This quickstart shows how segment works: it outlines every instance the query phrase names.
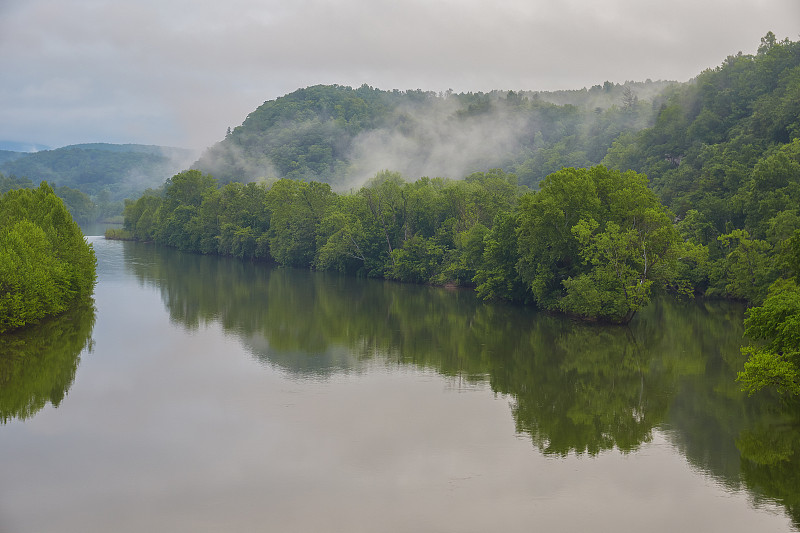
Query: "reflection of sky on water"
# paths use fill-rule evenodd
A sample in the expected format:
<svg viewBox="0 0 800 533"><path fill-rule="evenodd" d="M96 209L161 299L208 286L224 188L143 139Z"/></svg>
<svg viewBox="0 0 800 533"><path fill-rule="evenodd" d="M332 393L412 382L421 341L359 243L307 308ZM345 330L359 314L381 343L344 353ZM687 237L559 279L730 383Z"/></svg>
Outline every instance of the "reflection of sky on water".
<svg viewBox="0 0 800 533"><path fill-rule="evenodd" d="M96 296L98 310L93 353L84 356L68 398L56 409L49 406L26 423L14 421L0 429L0 532L187 531L621 531L791 531L783 510L771 504L755 510L745 492L728 490L692 468L660 430L635 453L605 452L596 457L547 457L538 452L527 437L516 434L508 396L494 393L486 382L459 389L454 378L414 367L373 360L357 364L358 372L331 372L326 379L304 379L253 358L254 346L245 346L214 323L190 331L170 321L159 291L121 274L115 263L109 277L102 273ZM351 368L346 354L334 351L325 360L338 368ZM101 262L119 243L97 245Z"/></svg>

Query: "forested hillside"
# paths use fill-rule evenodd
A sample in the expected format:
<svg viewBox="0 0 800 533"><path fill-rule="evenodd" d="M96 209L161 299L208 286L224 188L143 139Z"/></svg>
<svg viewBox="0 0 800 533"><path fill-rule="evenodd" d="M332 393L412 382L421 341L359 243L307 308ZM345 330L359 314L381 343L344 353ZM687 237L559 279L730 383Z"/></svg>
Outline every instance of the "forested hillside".
<svg viewBox="0 0 800 533"><path fill-rule="evenodd" d="M71 214L79 223L87 223L121 214L124 199L138 197L145 189L161 186L168 177L185 168L191 163L195 152L185 149L131 144L121 145L97 143L73 145L53 150L45 150L31 153L11 152L0 152L0 193L16 188L37 186L41 181L47 181L66 204Z"/></svg>
<svg viewBox="0 0 800 533"><path fill-rule="evenodd" d="M768 284L779 276L781 267L775 257L787 254L786 244L800 227L800 68L800 42L778 41L771 33L763 38L757 54L729 56L719 67L702 72L693 83L679 87L662 106L655 125L634 135L624 135L615 142L603 162L609 167L646 173L653 189L678 218L685 238L708 247L712 266L696 281L711 293L759 302L765 297ZM720 261L726 258L733 261L723 268Z"/></svg>
<svg viewBox="0 0 800 533"><path fill-rule="evenodd" d="M757 54L729 56L719 67L702 72L692 83L669 87L656 104L651 127L643 127L654 110L623 87L624 105L591 111L572 106L559 106L513 93L439 96L420 92L384 92L369 88L313 87L264 104L198 163L217 161L224 187L213 176L194 170L181 173L125 208L126 236L194 251L273 261L282 265L327 269L412 282L473 286L482 297L531 302L541 308L590 319L626 323L658 291L740 299L756 305L745 325L748 336L769 342L755 349L741 379L750 390L772 385L787 393L800 394L800 181L800 42L777 41L771 33L763 38ZM429 133L448 131L474 164L498 163L498 169L428 178L396 171L379 171L364 185L339 194L335 190L368 166L363 158L347 159L364 146L387 168L412 168L415 161L437 162L437 136ZM259 163L291 178L248 183ZM405 146L404 157L380 149L388 145ZM515 126L497 133L498 116ZM454 154L453 173L465 162ZM605 164L585 169L596 159Z"/></svg>
<svg viewBox="0 0 800 533"><path fill-rule="evenodd" d="M566 166L587 167L600 162L613 141L623 132L635 132L652 124L662 100L661 91L674 83L649 82L618 84L607 83L587 89L554 93L499 91L487 93L437 93L418 91L384 91L364 85L356 89L340 86L313 86L265 103L249 115L242 125L231 130L224 140L207 150L193 168L212 174L223 183L269 177L322 181L341 191L359 186L382 169L391 169L415 180L419 176L459 178L473 172L499 168L517 175L521 184L532 186L548 174ZM639 92L651 99L640 98Z"/></svg>
<svg viewBox="0 0 800 533"><path fill-rule="evenodd" d="M187 167L191 161L193 152L185 149L140 145L118 145L99 143L75 145L25 154L0 165L0 172L6 175L30 179L35 185L44 180L55 187L64 186L79 190L94 198L104 190L108 190L112 200L118 201L141 194L146 188L159 186L170 176Z"/></svg>

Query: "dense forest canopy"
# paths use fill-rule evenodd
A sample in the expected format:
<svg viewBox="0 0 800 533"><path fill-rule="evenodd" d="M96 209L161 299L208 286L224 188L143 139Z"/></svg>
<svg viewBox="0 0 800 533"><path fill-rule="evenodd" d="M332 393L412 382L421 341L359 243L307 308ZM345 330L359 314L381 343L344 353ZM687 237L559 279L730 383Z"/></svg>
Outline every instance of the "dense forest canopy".
<svg viewBox="0 0 800 533"><path fill-rule="evenodd" d="M152 193L126 205L125 228L133 237L192 251L274 261L282 265L340 271L410 282L474 286L482 296L535 301L541 308L618 322L628 322L639 308L649 301L651 286L666 287L681 276L677 264L684 249L670 215L647 185L646 177L632 172L622 173L599 166L588 169L565 169L549 176L536 194L518 185L516 176L499 170L472 174L461 180L421 178L407 183L398 172L383 171L355 193L336 194L328 184L283 179L268 183L228 183L220 189L215 179L194 169L170 178L161 195Z"/></svg>
<svg viewBox="0 0 800 533"><path fill-rule="evenodd" d="M418 91L382 91L368 87L314 86L264 104L195 163L196 169L175 175L162 189L149 192L126 206L125 227L129 237L154 241L187 250L274 261L278 264L336 270L403 281L471 286L483 297L533 302L541 308L596 319L627 323L656 290L740 299L755 305L774 306L778 296L791 299L781 308L791 310L797 294L789 280L797 279L800 260L800 44L768 33L755 55L732 55L718 67L704 71L692 83L668 85L648 103L637 97L631 85L605 84L586 91L585 100L618 90L621 102L605 106L554 105L535 93L437 94ZM768 369L754 361L739 378L748 386L779 383L785 392L800 392L796 338L772 347L768 356L783 363ZM754 311L748 335L769 340L769 332L793 322L796 310L769 315L772 324L762 325L764 314ZM437 177L420 177L423 168L435 168ZM362 187L361 172L373 176Z"/></svg>

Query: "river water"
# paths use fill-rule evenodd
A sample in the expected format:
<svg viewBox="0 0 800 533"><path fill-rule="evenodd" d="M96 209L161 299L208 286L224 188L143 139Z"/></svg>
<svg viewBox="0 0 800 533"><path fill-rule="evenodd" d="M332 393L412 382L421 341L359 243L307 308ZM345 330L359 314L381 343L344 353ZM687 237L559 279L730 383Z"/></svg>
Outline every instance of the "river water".
<svg viewBox="0 0 800 533"><path fill-rule="evenodd" d="M472 293L286 269L177 252L144 244L93 239L99 267L94 308L80 309L25 332L0 339L0 533L309 531L344 532L700 531L709 532L797 531L800 523L800 416L767 394L747 398L734 380L740 367L743 307L728 303L656 301L627 328L592 326L510 305L477 301Z"/></svg>

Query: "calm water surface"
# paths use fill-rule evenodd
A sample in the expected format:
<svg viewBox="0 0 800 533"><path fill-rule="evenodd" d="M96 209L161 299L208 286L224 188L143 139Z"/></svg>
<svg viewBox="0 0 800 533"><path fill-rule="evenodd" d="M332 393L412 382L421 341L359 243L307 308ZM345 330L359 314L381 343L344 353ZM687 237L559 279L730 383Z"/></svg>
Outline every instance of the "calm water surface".
<svg viewBox="0 0 800 533"><path fill-rule="evenodd" d="M80 309L26 333L0 340L0 523L1 533L312 531L346 532L699 531L710 532L797 531L800 523L800 417L766 395L746 398L733 380L741 364L742 307L728 304L656 302L628 328L591 327L512 306L477 302L469 291L451 291L283 269L94 238L99 270L95 309Z"/></svg>

